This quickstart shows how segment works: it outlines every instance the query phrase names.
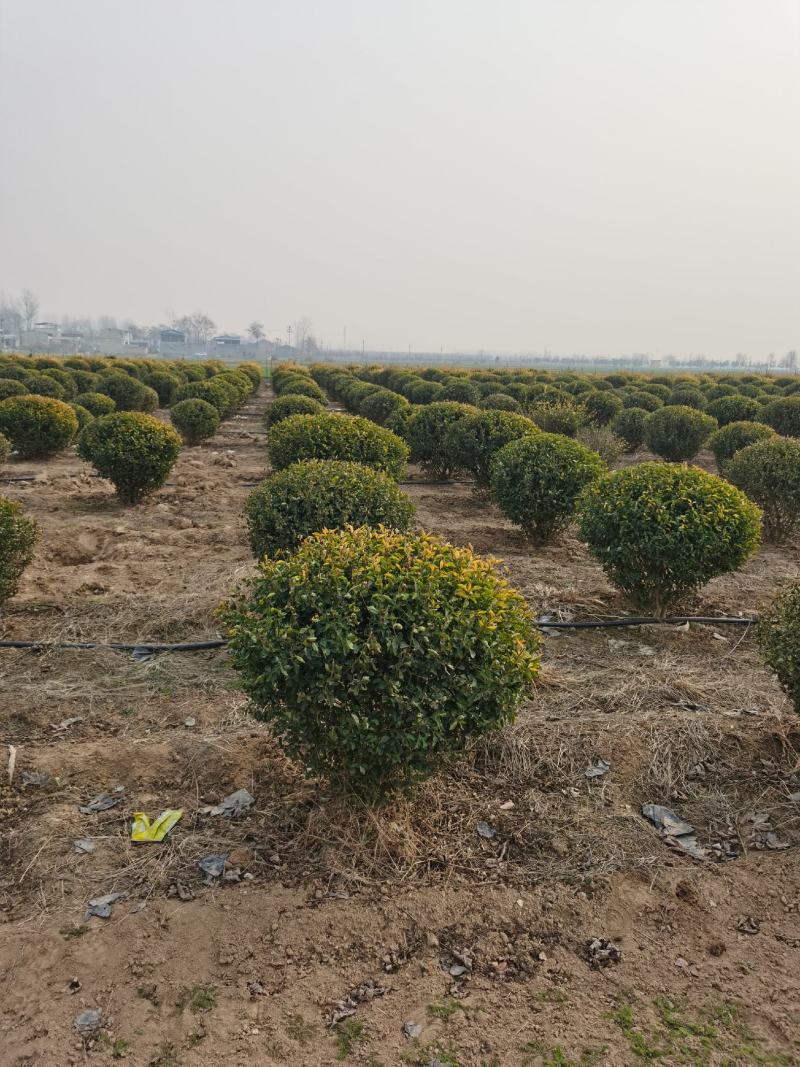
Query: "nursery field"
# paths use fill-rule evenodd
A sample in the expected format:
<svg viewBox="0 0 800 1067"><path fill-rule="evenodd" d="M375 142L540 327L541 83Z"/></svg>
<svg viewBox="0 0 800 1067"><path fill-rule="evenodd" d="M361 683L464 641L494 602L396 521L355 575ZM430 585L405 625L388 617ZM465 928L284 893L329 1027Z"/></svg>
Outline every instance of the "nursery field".
<svg viewBox="0 0 800 1067"><path fill-rule="evenodd" d="M253 719L224 649L137 659L109 650L0 650L0 850L0 1065L24 1067L127 1061L139 1067L187 1067L304 1064L578 1067L587 1064L800 1064L800 721L757 647L751 627L691 625L588 630L545 630L540 673L514 724L474 741L411 791L375 805L343 798L286 757L268 725ZM243 509L254 487L269 471L263 418L275 395L265 383L212 435L182 450L163 487L131 508L69 446L46 458L13 458L0 469L0 492L39 524L37 551L0 616L3 641L172 643L220 636L217 606L255 568ZM567 622L628 614L632 609L569 524L542 545L533 542L461 474L432 479L413 461L400 483L416 507L416 527L502 561L502 571L538 619ZM800 543L795 536L764 543L740 568L710 581L687 602L691 615L752 617L765 609L782 586L797 579ZM183 817L160 845L130 842L131 814L181 808ZM641 813L646 804L662 805L693 826L664 837ZM235 818L212 809L240 789L254 800ZM87 1010L103 1012L90 1041L73 1024ZM655 459L642 447L613 459L618 468ZM225 856L222 878L199 870L199 860ZM112 895L106 918L88 914L89 902ZM715 456L704 446L693 462L715 473ZM105 794L105 811L82 811Z"/></svg>

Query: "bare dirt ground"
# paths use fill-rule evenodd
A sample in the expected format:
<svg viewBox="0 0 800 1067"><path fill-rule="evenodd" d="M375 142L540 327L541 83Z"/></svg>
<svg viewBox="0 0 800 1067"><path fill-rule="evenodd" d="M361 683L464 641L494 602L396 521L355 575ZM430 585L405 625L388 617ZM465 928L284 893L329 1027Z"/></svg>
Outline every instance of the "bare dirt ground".
<svg viewBox="0 0 800 1067"><path fill-rule="evenodd" d="M0 742L18 749L13 784L0 764L0 1065L14 1067L126 1061L144 1067L188 1067L334 1063L483 1065L792 1064L800 1062L800 727L745 631L694 627L569 633L547 637L542 680L515 727L478 746L415 793L378 810L347 807L286 762L267 729L250 719L222 653L163 656L141 664L114 652L0 652ZM184 451L168 486L145 506L125 510L71 453L43 463L11 463L0 491L21 502L42 526L37 557L0 621L4 639L174 641L216 636L213 608L252 567L241 516L243 501L266 467L261 419L267 390L208 444ZM536 612L587 617L617 613L625 607L572 534L547 549L534 549L468 486L410 486L421 526L500 558ZM696 605L705 613L757 612L781 583L798 575L798 546L763 550L740 574L712 582ZM639 810L646 802L668 805L690 822L713 858L696 861L661 839ZM183 807L184 817L163 844L130 844L130 812L157 814L166 807ZM253 809L236 821L200 810L242 787L256 797ZM78 1037L72 1022L86 1008L103 1011L102 1030L94 1041ZM206 879L196 861L226 852L228 879ZM78 807L122 786L118 804L101 814L84 814ZM86 917L87 901L117 891L111 918ZM612 940L620 959L590 959L593 938ZM608 774L589 780L584 770L600 757L612 764ZM78 854L74 842L87 837L95 851Z"/></svg>

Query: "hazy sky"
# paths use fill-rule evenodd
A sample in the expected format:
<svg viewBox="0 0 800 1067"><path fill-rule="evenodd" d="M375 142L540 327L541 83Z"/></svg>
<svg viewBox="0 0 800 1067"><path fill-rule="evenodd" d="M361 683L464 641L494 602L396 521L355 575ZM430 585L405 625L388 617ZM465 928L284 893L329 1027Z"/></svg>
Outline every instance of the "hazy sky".
<svg viewBox="0 0 800 1067"><path fill-rule="evenodd" d="M800 0L135 0L0 0L0 291L36 290L45 312L129 317L146 324L201 308L227 329L242 330L256 317L273 337L303 314L327 344L340 346L344 326L353 347L465 350L762 354L800 347Z"/></svg>

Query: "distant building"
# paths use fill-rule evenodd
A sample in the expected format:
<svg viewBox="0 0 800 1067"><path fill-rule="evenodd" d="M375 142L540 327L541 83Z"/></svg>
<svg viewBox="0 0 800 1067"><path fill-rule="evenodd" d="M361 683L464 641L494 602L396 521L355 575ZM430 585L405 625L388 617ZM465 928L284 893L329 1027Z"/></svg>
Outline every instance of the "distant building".
<svg viewBox="0 0 800 1067"><path fill-rule="evenodd" d="M177 343L182 344L186 344L186 335L185 331L173 328L161 328L159 331L159 342L173 344Z"/></svg>
<svg viewBox="0 0 800 1067"><path fill-rule="evenodd" d="M216 346L221 347L235 347L241 345L241 337L237 335L222 334L217 336L212 339L212 343Z"/></svg>

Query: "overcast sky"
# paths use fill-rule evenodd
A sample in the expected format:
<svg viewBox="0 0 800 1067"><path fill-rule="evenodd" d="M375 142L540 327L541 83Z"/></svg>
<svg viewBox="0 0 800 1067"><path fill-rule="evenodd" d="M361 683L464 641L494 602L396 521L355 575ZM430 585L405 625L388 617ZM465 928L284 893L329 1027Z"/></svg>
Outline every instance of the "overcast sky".
<svg viewBox="0 0 800 1067"><path fill-rule="evenodd" d="M762 354L800 347L800 0L135 0L0 0L0 292L34 289L47 313L117 315L145 323L200 309L226 329L241 330L258 318L273 337L303 314L326 343L372 348L519 351Z"/></svg>

